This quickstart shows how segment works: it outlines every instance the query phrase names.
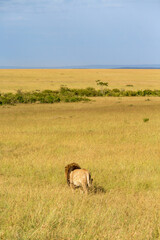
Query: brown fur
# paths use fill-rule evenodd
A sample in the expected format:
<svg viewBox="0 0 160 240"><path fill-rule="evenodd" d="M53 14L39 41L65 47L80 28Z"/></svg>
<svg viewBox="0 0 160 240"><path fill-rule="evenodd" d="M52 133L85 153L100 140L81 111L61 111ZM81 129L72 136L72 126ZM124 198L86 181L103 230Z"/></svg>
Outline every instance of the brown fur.
<svg viewBox="0 0 160 240"><path fill-rule="evenodd" d="M91 186L93 179L91 179L91 176L88 170L84 169L81 169L79 165L75 163L70 163L72 164L68 164L65 168L65 173L67 180L68 185L73 189L78 188L76 187L81 187L83 191L83 192L88 193L88 187L92 187Z"/></svg>

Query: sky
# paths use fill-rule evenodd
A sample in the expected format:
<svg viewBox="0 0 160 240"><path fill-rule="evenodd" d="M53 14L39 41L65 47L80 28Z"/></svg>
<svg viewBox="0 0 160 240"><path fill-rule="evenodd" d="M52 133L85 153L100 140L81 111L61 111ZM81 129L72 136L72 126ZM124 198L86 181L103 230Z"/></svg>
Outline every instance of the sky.
<svg viewBox="0 0 160 240"><path fill-rule="evenodd" d="M80 66L91 65L130 65L153 64L160 64L160 0L0 0L0 66L42 67Z"/></svg>

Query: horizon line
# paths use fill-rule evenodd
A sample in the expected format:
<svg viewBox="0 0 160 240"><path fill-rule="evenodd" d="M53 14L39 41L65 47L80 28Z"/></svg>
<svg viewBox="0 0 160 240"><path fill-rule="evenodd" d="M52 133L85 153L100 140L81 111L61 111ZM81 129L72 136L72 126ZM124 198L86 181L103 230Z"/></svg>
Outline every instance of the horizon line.
<svg viewBox="0 0 160 240"><path fill-rule="evenodd" d="M30 67L32 66L0 66L0 69L143 69L147 68L148 69L160 69L160 64L133 64L125 65L116 64L118 65L106 64L91 64L89 65L78 65L72 66L74 65L66 66L55 66L57 67L51 66L46 66L44 67L36 66Z"/></svg>

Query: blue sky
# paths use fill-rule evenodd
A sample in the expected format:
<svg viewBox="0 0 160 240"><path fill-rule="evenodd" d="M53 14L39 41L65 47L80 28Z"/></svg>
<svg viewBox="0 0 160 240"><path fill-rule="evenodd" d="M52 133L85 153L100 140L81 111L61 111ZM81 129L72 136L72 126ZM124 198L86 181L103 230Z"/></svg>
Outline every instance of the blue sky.
<svg viewBox="0 0 160 240"><path fill-rule="evenodd" d="M90 65L119 65L160 64L160 0L0 0L0 66L46 67Z"/></svg>

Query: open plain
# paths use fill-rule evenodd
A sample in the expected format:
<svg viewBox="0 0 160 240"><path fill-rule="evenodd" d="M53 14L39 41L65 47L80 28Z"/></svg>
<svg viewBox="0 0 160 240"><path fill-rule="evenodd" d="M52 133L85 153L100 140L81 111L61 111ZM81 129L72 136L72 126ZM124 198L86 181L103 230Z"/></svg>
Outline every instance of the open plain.
<svg viewBox="0 0 160 240"><path fill-rule="evenodd" d="M0 106L0 239L7 240L81 240L118 240L151 240L160 239L160 98L156 97L96 97L91 102L43 104L18 104L14 106ZM70 87L95 87L95 80L100 79L109 83L109 87L125 88L129 85L133 85L132 89L160 89L160 70L0 70L0 92L14 91L18 89L29 90L59 88L61 84ZM87 196L80 194L77 189L74 194L67 185L64 173L64 166L72 162L77 162L80 166L89 170L94 180L92 192ZM51 73L57 74L56 79ZM102 75L96 75L99 71Z"/></svg>
<svg viewBox="0 0 160 240"><path fill-rule="evenodd" d="M82 88L91 87L98 88L96 84L96 80L100 80L104 82L108 82L108 87L113 88L133 90L148 89L160 89L160 69L98 69L15 69L0 69L0 92L14 92L19 89L25 91L39 90L52 89L50 90L59 89L63 85L64 85L70 88Z"/></svg>

